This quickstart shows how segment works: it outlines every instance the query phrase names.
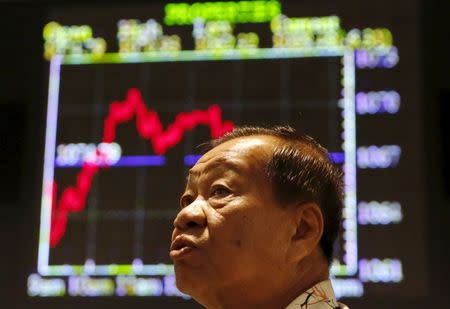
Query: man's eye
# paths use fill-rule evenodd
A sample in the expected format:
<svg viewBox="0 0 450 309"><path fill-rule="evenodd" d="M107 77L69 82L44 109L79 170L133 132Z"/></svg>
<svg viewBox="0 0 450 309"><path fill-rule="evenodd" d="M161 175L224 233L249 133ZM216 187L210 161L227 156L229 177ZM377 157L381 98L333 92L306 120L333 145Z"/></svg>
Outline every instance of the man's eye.
<svg viewBox="0 0 450 309"><path fill-rule="evenodd" d="M192 196L186 195L184 196L182 196L180 200L180 206L183 208L191 204L194 200Z"/></svg>
<svg viewBox="0 0 450 309"><path fill-rule="evenodd" d="M214 187L213 187L211 195L213 197L224 197L230 194L230 190L227 188L223 186L216 186Z"/></svg>

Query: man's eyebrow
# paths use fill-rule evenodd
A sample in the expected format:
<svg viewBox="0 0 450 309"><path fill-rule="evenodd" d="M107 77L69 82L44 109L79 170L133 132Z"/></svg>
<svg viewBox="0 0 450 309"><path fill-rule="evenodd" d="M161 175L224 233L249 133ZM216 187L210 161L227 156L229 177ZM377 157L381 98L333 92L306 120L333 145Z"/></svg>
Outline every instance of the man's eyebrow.
<svg viewBox="0 0 450 309"><path fill-rule="evenodd" d="M212 162L206 166L202 172L204 173L208 173L213 169L217 168L218 167L224 167L228 169L232 170L238 173L240 173L243 169L244 168L240 165L225 158L220 158L222 159L217 159ZM200 172L190 169L187 178L188 179L190 175L198 175L199 173Z"/></svg>

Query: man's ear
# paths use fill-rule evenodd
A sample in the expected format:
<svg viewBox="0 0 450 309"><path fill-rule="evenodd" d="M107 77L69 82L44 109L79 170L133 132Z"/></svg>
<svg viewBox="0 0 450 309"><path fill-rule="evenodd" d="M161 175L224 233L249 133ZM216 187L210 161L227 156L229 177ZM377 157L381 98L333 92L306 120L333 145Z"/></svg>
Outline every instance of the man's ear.
<svg viewBox="0 0 450 309"><path fill-rule="evenodd" d="M290 246L287 257L289 262L298 262L313 252L313 251L318 245L322 236L324 227L324 222L322 213L320 207L315 203L309 202L311 203L306 203L292 206L293 219L296 227L291 233Z"/></svg>

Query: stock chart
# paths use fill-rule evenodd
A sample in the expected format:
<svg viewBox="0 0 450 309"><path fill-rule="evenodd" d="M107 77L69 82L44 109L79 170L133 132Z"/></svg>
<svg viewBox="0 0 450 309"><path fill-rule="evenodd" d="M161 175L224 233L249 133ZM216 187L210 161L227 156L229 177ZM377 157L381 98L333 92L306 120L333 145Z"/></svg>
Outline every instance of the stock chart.
<svg viewBox="0 0 450 309"><path fill-rule="evenodd" d="M178 198L184 187L187 173L201 155L200 144L224 134L241 125L290 125L314 138L329 150L331 160L342 169L345 187L345 203L341 233L335 245L336 255L330 270L337 297L357 298L369 295L384 296L424 290L424 254L416 250L425 242L420 234L411 242L410 227L421 230L423 209L419 146L415 141L420 134L417 75L405 72L418 57L408 27L392 20L390 15L366 18L370 12L358 14L351 1L343 2L342 7L324 6L310 2L269 1L166 3L119 7L52 9L43 30L44 56L48 63L48 95L38 241L36 245L36 267L28 277L28 295L35 297L116 296L188 297L176 289L173 268L168 254L173 220L178 210ZM414 13L406 11L404 21L414 22ZM415 169L415 178L404 177L410 169Z"/></svg>

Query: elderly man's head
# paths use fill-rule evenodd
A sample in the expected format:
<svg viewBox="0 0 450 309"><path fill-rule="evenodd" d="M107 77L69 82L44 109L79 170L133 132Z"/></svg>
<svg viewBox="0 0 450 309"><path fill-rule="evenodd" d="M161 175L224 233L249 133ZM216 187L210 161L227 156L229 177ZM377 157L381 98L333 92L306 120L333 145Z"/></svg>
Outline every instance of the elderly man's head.
<svg viewBox="0 0 450 309"><path fill-rule="evenodd" d="M177 287L207 307L243 307L262 306L266 308L279 307L298 293L312 285L327 278L335 239L338 233L342 207L342 185L340 171L329 161L327 151L309 137L300 136L290 127L279 127L271 129L249 127L239 128L212 142L209 149L190 171L186 188L180 199L181 210L175 219L170 254L175 266Z"/></svg>

